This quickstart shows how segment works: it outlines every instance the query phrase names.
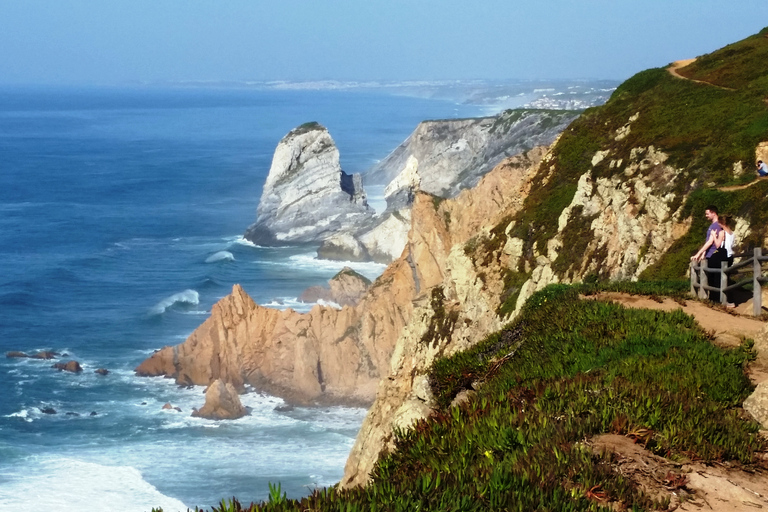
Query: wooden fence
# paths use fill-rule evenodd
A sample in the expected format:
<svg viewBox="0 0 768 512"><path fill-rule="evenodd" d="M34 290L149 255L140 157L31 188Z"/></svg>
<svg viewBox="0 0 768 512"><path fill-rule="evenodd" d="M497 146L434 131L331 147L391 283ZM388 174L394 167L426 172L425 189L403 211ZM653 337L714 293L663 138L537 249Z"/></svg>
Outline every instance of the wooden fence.
<svg viewBox="0 0 768 512"><path fill-rule="evenodd" d="M691 261L690 270L691 294L704 299L708 298L708 291L719 292L719 300L721 304L728 304L726 293L752 284L753 288L753 316L760 316L762 312L762 284L768 282L768 278L762 276L762 263L768 260L768 256L762 256L762 248L754 248L752 257L746 258L747 254L735 255L740 261L729 267L726 262L722 262L720 268L708 268L706 259L702 259L701 263ZM718 287L709 286L708 276L719 272L720 282ZM747 277L729 285L729 281L734 281L736 276L745 273L738 273L743 269L747 269L746 273Z"/></svg>

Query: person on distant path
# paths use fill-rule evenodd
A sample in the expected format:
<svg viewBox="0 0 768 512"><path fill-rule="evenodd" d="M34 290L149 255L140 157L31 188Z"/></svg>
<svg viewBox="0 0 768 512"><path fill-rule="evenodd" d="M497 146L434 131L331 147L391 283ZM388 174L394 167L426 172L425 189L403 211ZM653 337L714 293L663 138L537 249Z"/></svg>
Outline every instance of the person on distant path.
<svg viewBox="0 0 768 512"><path fill-rule="evenodd" d="M725 251L726 260L729 267L733 266L734 260L734 253L733 249L734 239L734 233L733 229L735 225L733 217L728 215L722 215L724 216L719 216L718 221L724 233L724 239L722 247ZM736 307L734 303L728 301L727 307L731 308ZM728 279L730 285L731 279L729 274Z"/></svg>
<svg viewBox="0 0 768 512"><path fill-rule="evenodd" d="M757 160L757 173L759 177L764 177L768 176L768 164L767 164L761 160Z"/></svg>
<svg viewBox="0 0 768 512"><path fill-rule="evenodd" d="M712 205L705 208L705 217L711 222L706 234L706 241L696 254L690 258L693 261L701 261L705 256L707 260L707 267L711 269L715 268L720 269L722 261L725 261L727 257L725 251L722 247L724 240L724 232L718 221L718 209ZM720 284L720 276L719 272L707 272L708 285L714 288L719 288ZM720 295L719 291L709 291L709 300L715 302L720 302Z"/></svg>

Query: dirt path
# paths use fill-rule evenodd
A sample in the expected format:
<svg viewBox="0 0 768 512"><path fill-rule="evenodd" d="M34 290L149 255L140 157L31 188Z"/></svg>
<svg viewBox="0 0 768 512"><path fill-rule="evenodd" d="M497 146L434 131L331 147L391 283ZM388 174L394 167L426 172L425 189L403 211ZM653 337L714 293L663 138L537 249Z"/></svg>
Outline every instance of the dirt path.
<svg viewBox="0 0 768 512"><path fill-rule="evenodd" d="M768 509L768 476L762 471L748 472L735 468L722 465L709 465L693 462L674 462L655 455L644 448L642 444L622 435L609 434L596 437L586 443L596 454L610 452L614 454L611 458L611 464L615 471L638 484L648 494L658 500L669 499L669 510L726 512L737 511L753 511L757 509Z"/></svg>
<svg viewBox="0 0 768 512"><path fill-rule="evenodd" d="M687 66L692 63L697 59L689 59L679 60L672 63L667 69L670 74L675 77L680 79L692 81L693 82L707 85L725 90L734 91L735 89L727 87L721 86L704 81L692 79L684 76L678 73L678 70L682 68Z"/></svg>
<svg viewBox="0 0 768 512"><path fill-rule="evenodd" d="M764 180L768 179L768 177L760 177L747 184L743 185L732 186L718 187L718 190L726 192L731 191L741 190L752 186Z"/></svg>

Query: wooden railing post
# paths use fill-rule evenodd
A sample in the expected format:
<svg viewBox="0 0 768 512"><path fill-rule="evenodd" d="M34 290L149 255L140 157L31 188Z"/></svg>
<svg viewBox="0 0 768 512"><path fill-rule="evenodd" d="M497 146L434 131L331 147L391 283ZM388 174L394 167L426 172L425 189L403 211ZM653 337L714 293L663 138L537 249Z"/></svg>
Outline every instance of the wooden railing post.
<svg viewBox="0 0 768 512"><path fill-rule="evenodd" d="M753 316L760 316L762 313L762 293L760 281L762 270L762 264L760 260L762 256L762 249L759 247L755 247L753 257L754 257L753 266Z"/></svg>
<svg viewBox="0 0 768 512"><path fill-rule="evenodd" d="M706 271L708 267L708 262L706 259L702 259L699 269L699 285L700 283L699 292L699 298L704 299L708 299L708 291L704 288L708 286L709 281L708 276Z"/></svg>
<svg viewBox="0 0 768 512"><path fill-rule="evenodd" d="M727 305L728 302L726 297L725 288L727 287L728 283L727 275L725 271L728 268L727 261L722 261L719 272L720 272L720 282L719 289L720 303L723 305Z"/></svg>
<svg viewBox="0 0 768 512"><path fill-rule="evenodd" d="M698 286L697 278L697 274L696 263L692 260L689 267L690 279L690 294L695 297L697 294L697 284Z"/></svg>

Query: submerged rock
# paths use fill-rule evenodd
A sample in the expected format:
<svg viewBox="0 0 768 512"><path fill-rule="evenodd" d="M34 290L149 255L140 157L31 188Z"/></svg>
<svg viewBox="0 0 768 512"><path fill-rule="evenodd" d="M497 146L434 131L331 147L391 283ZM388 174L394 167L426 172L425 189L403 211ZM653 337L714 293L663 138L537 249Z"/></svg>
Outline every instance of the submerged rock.
<svg viewBox="0 0 768 512"><path fill-rule="evenodd" d="M6 357L9 358L26 358L30 357L29 355L23 352L17 351L8 351L10 352L6 352Z"/></svg>
<svg viewBox="0 0 768 512"><path fill-rule="evenodd" d="M41 351L29 356L32 358L37 359L48 360L56 358L59 354L57 352L53 351Z"/></svg>

